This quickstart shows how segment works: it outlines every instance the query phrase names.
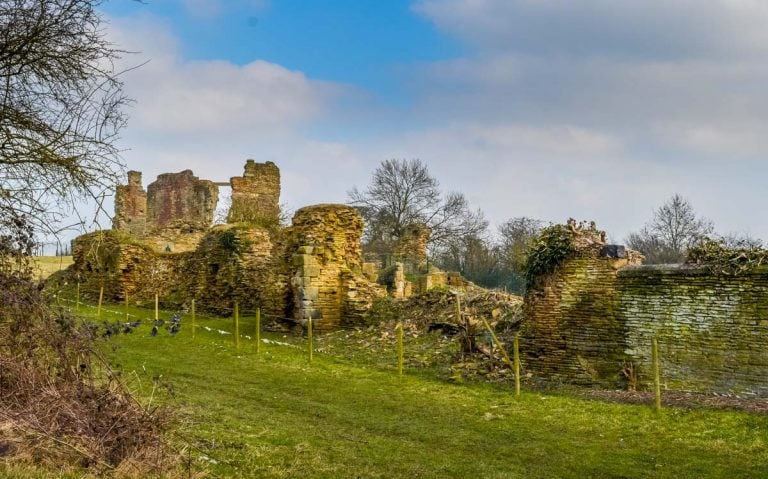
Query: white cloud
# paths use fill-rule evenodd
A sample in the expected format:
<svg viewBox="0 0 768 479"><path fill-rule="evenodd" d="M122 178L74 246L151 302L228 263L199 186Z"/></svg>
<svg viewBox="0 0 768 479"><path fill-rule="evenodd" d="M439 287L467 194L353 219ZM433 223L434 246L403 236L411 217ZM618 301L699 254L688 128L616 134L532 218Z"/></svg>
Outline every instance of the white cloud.
<svg viewBox="0 0 768 479"><path fill-rule="evenodd" d="M764 31L754 26L764 20L768 4L749 2L705 2L700 13L689 3L627 2L584 0L584 12L575 12L577 3L554 0L421 0L415 7L444 30L471 45L466 56L418 67L413 109L369 102L363 114L340 109L336 100L361 96L345 86L317 81L296 70L258 60L242 66L223 61L192 62L185 59L168 26L146 17L116 21L118 43L143 53L130 61L152 58L150 63L126 75L126 90L138 100L125 139L128 167L145 171L145 184L159 173L190 168L202 177L220 181L241 173L245 158L276 161L283 174L283 200L293 209L312 203L345 201L348 188L365 185L377 164L385 158L422 158L447 190L461 190L496 223L521 214L559 222L571 217L595 220L618 240L644 223L657 205L676 192L688 196L699 211L714 220L721 231L749 229L755 211L768 209L768 197L754 194L768 173L768 164L762 160L768 152L768 70L759 54L767 51ZM751 232L768 238L768 229L757 225ZM396 124L394 118L408 118L409 131ZM349 131L367 131L365 138L350 137ZM337 132L331 141L320 132ZM644 25L651 18L663 26Z"/></svg>
<svg viewBox="0 0 768 479"><path fill-rule="evenodd" d="M472 46L465 56L427 65L423 67L418 109L432 113L432 119L453 118L490 124L514 123L532 126L567 125L592 131L609 138L622 138L627 151L655 151L657 163L684 161L686 157L727 155L731 162L749 163L768 154L768 90L768 69L764 60L768 52L768 2L753 0L700 0L624 2L609 0L587 0L576 2L561 0L418 0L413 9L434 22L437 27Z"/></svg>
<svg viewBox="0 0 768 479"><path fill-rule="evenodd" d="M139 53L126 59L136 64L148 59L149 63L125 74L126 92L137 101L131 121L131 128L156 136L185 134L227 137L242 133L255 138L294 128L317 117L341 89L325 83L309 80L302 72L289 70L279 65L259 60L241 66L225 61L187 61L182 57L176 40L165 25L146 17L113 22L116 43Z"/></svg>
<svg viewBox="0 0 768 479"><path fill-rule="evenodd" d="M577 2L569 0L419 0L414 5L414 10L426 16L439 27L487 50L517 51L551 55L603 56L673 58L711 56L730 57L745 55L761 55L768 52L768 32L764 27L768 19L768 3L761 0L645 0L641 1L581 0Z"/></svg>

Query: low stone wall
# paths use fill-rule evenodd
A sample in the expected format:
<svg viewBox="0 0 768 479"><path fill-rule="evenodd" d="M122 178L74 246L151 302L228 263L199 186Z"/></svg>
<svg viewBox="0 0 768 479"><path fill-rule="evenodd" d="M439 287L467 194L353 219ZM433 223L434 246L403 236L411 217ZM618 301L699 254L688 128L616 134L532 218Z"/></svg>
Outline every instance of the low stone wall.
<svg viewBox="0 0 768 479"><path fill-rule="evenodd" d="M651 384L651 342L654 334L659 340L663 386L669 389L708 392L744 394L768 397L768 296L768 268L737 276L717 275L706 269L681 266L628 266L620 260L586 255L567 260L549 278L544 278L526 294L521 347L526 372L547 380L613 388L626 386L631 375L642 388Z"/></svg>
<svg viewBox="0 0 768 479"><path fill-rule="evenodd" d="M637 366L640 382L646 385L651 384L651 342L654 335L658 338L664 386L670 389L705 391L725 393L752 394L768 398L768 279L768 268L736 276L716 275L705 269L680 266L641 266L622 269L617 274L618 297L617 314L626 325L626 353Z"/></svg>
<svg viewBox="0 0 768 479"><path fill-rule="evenodd" d="M82 297L97 300L102 284L104 288L104 300L124 302L127 296L131 303L152 302L156 290L162 298L169 298L178 296L178 279L182 267L189 257L188 253L172 254L162 254L120 232L113 230L104 230L80 236L74 241L73 256L74 263L68 270L68 280L80 281Z"/></svg>

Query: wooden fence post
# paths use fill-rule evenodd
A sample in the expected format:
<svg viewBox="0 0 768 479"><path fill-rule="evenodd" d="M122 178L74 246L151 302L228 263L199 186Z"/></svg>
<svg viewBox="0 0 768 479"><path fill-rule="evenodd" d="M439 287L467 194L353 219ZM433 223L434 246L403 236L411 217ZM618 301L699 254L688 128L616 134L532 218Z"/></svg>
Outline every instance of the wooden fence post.
<svg viewBox="0 0 768 479"><path fill-rule="evenodd" d="M235 346L239 349L239 302L235 300L234 307L234 320L235 324L234 333Z"/></svg>
<svg viewBox="0 0 768 479"><path fill-rule="evenodd" d="M255 330L254 334L255 342L255 351L258 357L260 353L260 332L261 328L260 324L261 320L261 310L259 306L256 310Z"/></svg>
<svg viewBox="0 0 768 479"><path fill-rule="evenodd" d="M501 343L498 339L490 325L485 318L482 318L482 321L485 327L489 332L493 340L496 344L502 355L504 360L510 368L514 371L515 367L513 363L510 359L506 351Z"/></svg>
<svg viewBox="0 0 768 479"><path fill-rule="evenodd" d="M125 317L125 321L128 322L129 320L129 309L128 311L129 303L128 293L127 290L124 293L124 297Z"/></svg>
<svg viewBox="0 0 768 479"><path fill-rule="evenodd" d="M155 301L155 308L154 315L156 322L159 318L159 294L156 290L154 299Z"/></svg>
<svg viewBox="0 0 768 479"><path fill-rule="evenodd" d="M101 311L103 299L104 289L104 287L103 280L100 284L100 288L98 304L97 309L97 317L100 318L101 316Z"/></svg>
<svg viewBox="0 0 768 479"><path fill-rule="evenodd" d="M518 399L520 396L520 367L519 344L519 332L516 332L514 336L513 349L514 372L515 376L515 394Z"/></svg>
<svg viewBox="0 0 768 479"><path fill-rule="evenodd" d="M398 352L398 368L399 376L402 377L404 370L404 353L403 338L404 334L403 327L403 323L399 322L396 328L397 330Z"/></svg>
<svg viewBox="0 0 768 479"><path fill-rule="evenodd" d="M312 319L310 314L307 322L308 348L308 353L309 363L312 364L313 354L313 334Z"/></svg>
<svg viewBox="0 0 768 479"><path fill-rule="evenodd" d="M191 306L192 328L192 339L194 340L196 337L196 316L195 305L195 301L194 297L191 301Z"/></svg>
<svg viewBox="0 0 768 479"><path fill-rule="evenodd" d="M662 407L661 398L660 368L660 360L658 346L658 341L656 335L652 339L652 358L654 378L655 400L655 408L656 412L660 412Z"/></svg>

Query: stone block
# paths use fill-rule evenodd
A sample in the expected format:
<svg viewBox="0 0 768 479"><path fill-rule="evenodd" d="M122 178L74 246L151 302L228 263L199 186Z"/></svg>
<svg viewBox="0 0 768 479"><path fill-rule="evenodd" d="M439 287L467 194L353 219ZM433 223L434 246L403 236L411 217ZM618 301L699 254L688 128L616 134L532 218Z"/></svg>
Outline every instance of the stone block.
<svg viewBox="0 0 768 479"><path fill-rule="evenodd" d="M309 277L311 278L320 276L321 270L322 269L318 266L304 266L303 271L304 275Z"/></svg>
<svg viewBox="0 0 768 479"><path fill-rule="evenodd" d="M314 257L308 254L297 254L293 256L293 266L302 266L315 265L316 261Z"/></svg>
<svg viewBox="0 0 768 479"><path fill-rule="evenodd" d="M319 288L315 287L303 287L299 289L299 294L300 300L308 300L313 301L319 299Z"/></svg>

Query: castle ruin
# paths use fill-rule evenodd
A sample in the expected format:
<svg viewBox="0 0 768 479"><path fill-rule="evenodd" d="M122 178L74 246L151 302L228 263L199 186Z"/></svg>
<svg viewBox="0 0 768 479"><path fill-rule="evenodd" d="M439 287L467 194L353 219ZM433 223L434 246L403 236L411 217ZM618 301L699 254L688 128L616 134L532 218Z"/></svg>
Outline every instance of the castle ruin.
<svg viewBox="0 0 768 479"><path fill-rule="evenodd" d="M415 274L416 285L405 279L403 262L393 263L394 275L382 271L381 263L364 263L361 247L363 221L356 209L347 205L325 204L303 207L296 212L289 227L280 226L280 170L274 163L246 160L243 175L230 178L232 193L226 224L212 225L222 183L197 178L191 170L162 174L144 190L140 172L129 171L127 185L117 186L113 229L83 235L74 241L74 270L87 280L82 291L92 294L103 285L107 299L118 301L148 302L157 293L167 307L181 307L195 298L199 307L223 314L231 312L234 300L245 310L261 308L274 324L286 326L305 325L310 317L319 331L362 321L375 299L389 295L401 298L434 285L446 284L448 276L432 268L423 275ZM403 239L398 250L406 264L423 265L426 261L427 227L413 227Z"/></svg>

